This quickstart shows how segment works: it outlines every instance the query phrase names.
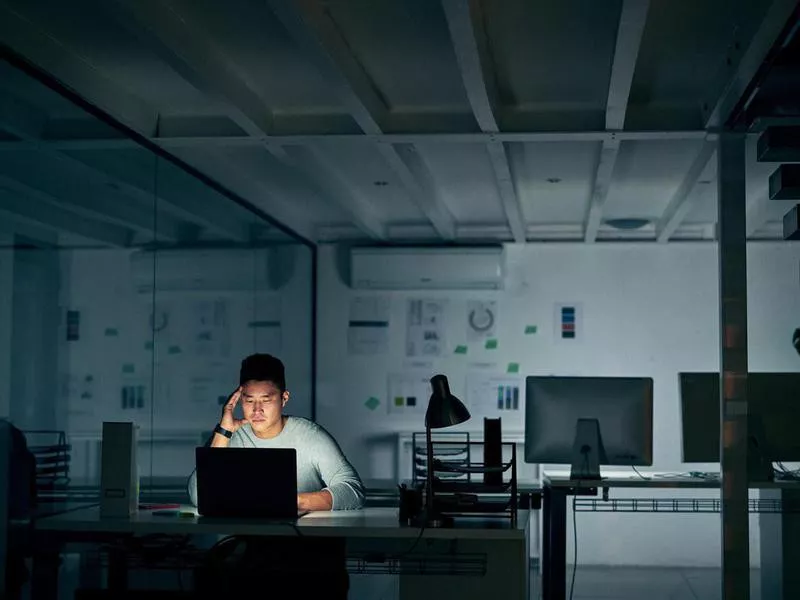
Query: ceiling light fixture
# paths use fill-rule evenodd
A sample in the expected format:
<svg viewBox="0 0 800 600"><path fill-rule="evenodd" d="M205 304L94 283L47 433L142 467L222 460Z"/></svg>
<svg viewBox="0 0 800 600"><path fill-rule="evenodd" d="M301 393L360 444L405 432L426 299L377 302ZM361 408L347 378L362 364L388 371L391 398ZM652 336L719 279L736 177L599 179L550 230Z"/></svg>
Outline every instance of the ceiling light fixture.
<svg viewBox="0 0 800 600"><path fill-rule="evenodd" d="M606 224L616 229L623 230L632 230L639 229L649 224L651 220L644 218L617 218L615 219L609 219L605 220Z"/></svg>

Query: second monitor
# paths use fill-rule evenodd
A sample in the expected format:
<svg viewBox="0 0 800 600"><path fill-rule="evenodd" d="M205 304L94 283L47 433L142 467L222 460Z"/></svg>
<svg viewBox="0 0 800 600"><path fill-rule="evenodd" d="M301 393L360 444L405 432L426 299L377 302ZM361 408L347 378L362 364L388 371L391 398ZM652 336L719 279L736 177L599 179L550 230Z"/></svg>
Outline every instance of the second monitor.
<svg viewBox="0 0 800 600"><path fill-rule="evenodd" d="M627 377L550 377L526 377L525 460L530 463L571 464L571 479L600 479L599 465L640 466L652 465L653 393L653 378Z"/></svg>

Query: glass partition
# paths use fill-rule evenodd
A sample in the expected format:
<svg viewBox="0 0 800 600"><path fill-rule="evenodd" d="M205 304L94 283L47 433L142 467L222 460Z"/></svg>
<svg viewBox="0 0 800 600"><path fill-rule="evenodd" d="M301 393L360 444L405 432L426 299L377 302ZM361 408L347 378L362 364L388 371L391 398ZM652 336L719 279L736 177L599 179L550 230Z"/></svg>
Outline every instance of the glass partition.
<svg viewBox="0 0 800 600"><path fill-rule="evenodd" d="M143 488L167 484L180 489L194 466L194 448L204 442L218 421L222 403L237 386L240 361L253 352L273 353L284 361L292 397L288 413L312 417L313 397L312 346L313 248L272 222L269 217L178 161L129 137L112 121L100 120L16 66L0 61L0 414L27 433L29 445L55 445L63 433L69 448L67 467L40 484L44 487L95 486L99 483L102 422L133 421L139 428L138 464ZM91 140L75 139L74 133L91 131Z"/></svg>

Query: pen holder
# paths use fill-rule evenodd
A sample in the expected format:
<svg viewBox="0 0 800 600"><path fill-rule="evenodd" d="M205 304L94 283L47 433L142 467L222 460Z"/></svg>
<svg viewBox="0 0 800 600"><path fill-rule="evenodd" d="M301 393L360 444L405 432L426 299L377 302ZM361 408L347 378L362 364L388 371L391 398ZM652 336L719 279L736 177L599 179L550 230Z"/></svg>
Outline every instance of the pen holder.
<svg viewBox="0 0 800 600"><path fill-rule="evenodd" d="M415 487L409 488L404 484L399 486L399 505L398 518L400 523L408 524L420 515L422 507L422 489Z"/></svg>

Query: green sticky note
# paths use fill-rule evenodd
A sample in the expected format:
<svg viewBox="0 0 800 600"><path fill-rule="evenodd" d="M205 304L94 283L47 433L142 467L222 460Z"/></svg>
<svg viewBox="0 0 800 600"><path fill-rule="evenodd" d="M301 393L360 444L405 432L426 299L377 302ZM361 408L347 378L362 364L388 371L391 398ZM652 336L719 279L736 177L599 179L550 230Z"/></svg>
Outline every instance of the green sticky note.
<svg viewBox="0 0 800 600"><path fill-rule="evenodd" d="M457 345L454 351L455 354L463 354L461 355L467 354L468 350L467 346L465 345Z"/></svg>
<svg viewBox="0 0 800 600"><path fill-rule="evenodd" d="M376 397L371 397L364 402L365 406L370 410L374 410L379 406L380 402Z"/></svg>
<svg viewBox="0 0 800 600"><path fill-rule="evenodd" d="M152 351L153 349L153 342L151 341L147 341L144 345L145 350Z"/></svg>
<svg viewBox="0 0 800 600"><path fill-rule="evenodd" d="M512 363L508 363L507 369L507 373L518 373L519 371L519 364L514 362L510 362Z"/></svg>
<svg viewBox="0 0 800 600"><path fill-rule="evenodd" d="M130 374L135 372L135 368L134 364L128 363L122 365L122 372Z"/></svg>
<svg viewBox="0 0 800 600"><path fill-rule="evenodd" d="M401 407L405 405L405 398L403 397L396 397L395 396L394 401L395 406L400 407Z"/></svg>
<svg viewBox="0 0 800 600"><path fill-rule="evenodd" d="M527 325L525 328L525 334L528 335L536 334L538 329L536 325Z"/></svg>
<svg viewBox="0 0 800 600"><path fill-rule="evenodd" d="M180 354L181 350L180 346L175 345L168 347L168 353L171 354Z"/></svg>
<svg viewBox="0 0 800 600"><path fill-rule="evenodd" d="M117 337L118 335L118 331L116 328L112 328L108 327L110 328L106 328L104 333L106 337Z"/></svg>
<svg viewBox="0 0 800 600"><path fill-rule="evenodd" d="M492 350L497 349L498 345L497 339L491 339L487 339L485 343L485 349Z"/></svg>

